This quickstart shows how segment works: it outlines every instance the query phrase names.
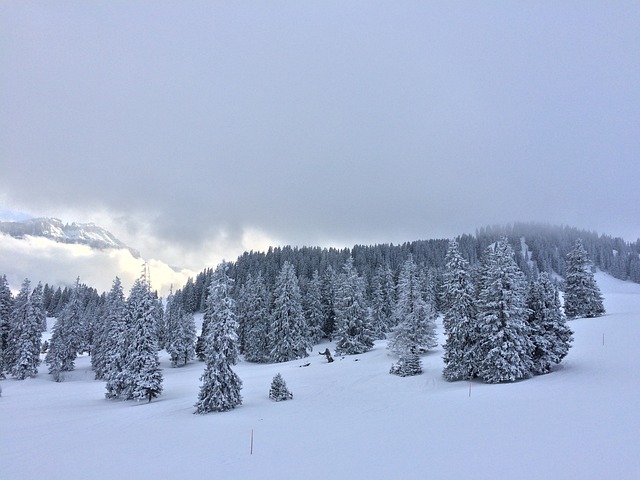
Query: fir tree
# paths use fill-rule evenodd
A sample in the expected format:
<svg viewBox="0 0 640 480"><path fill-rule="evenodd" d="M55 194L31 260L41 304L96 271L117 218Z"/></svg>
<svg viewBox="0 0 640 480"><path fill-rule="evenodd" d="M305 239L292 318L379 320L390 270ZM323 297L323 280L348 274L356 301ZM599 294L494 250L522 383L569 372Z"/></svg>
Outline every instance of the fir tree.
<svg viewBox="0 0 640 480"><path fill-rule="evenodd" d="M254 277L250 275L247 281L241 289L240 298L240 314L242 323L244 326L244 356L247 361L256 362L267 362L269 358L268 341L268 331L269 327L268 292L261 274L259 274Z"/></svg>
<svg viewBox="0 0 640 480"><path fill-rule="evenodd" d="M550 371L554 364L558 364L567 355L573 339L571 330L567 324L560 302L558 291L547 273L543 272L539 275L538 279L530 284L527 300L527 305L530 312L528 320L531 331L531 337L533 344L532 365L532 374L544 374Z"/></svg>
<svg viewBox="0 0 640 480"><path fill-rule="evenodd" d="M314 270L311 280L309 282L306 294L303 301L305 317L309 331L307 335L311 344L315 344L319 343L323 336L324 314L324 310L322 300L322 282L318 270Z"/></svg>
<svg viewBox="0 0 640 480"><path fill-rule="evenodd" d="M9 368L9 361L11 349L9 342L9 334L11 326L11 317L14 304L14 300L5 275L0 276L0 379L5 379L5 373Z"/></svg>
<svg viewBox="0 0 640 480"><path fill-rule="evenodd" d="M11 366L11 373L17 380L22 380L28 377L34 377L37 373L40 362L41 330L41 323L32 300L30 281L26 278L15 300L11 318L11 329L8 343L12 346Z"/></svg>
<svg viewBox="0 0 640 480"><path fill-rule="evenodd" d="M293 399L293 394L288 389L286 383L279 372L273 379L270 388L269 394L269 398L275 401L281 401Z"/></svg>
<svg viewBox="0 0 640 480"><path fill-rule="evenodd" d="M528 321L528 311L526 307L526 287L524 275L515 262L513 251L505 237L487 249L486 253L478 304L478 349L476 353L477 365L477 375L488 383L495 383L513 381L530 376L532 367L532 346Z"/></svg>
<svg viewBox="0 0 640 480"><path fill-rule="evenodd" d="M393 276L390 267L386 264L377 267L372 280L372 297L371 301L372 317L372 326L374 338L378 339L382 339L386 338L386 334L390 332L395 325L393 313L394 305L394 291Z"/></svg>
<svg viewBox="0 0 640 480"><path fill-rule="evenodd" d="M474 291L468 264L459 251L457 241L451 240L445 258L445 269L442 287L442 294L444 313L443 324L446 341L443 347L445 352L443 358L445 366L443 372L444 378L450 381L473 378L475 374L475 368L474 351L478 334L477 330Z"/></svg>
<svg viewBox="0 0 640 480"><path fill-rule="evenodd" d="M284 362L301 358L308 356L311 346L306 335L308 331L302 310L301 297L298 281L293 267L289 262L285 261L277 277L274 292L274 301L271 316L271 323L268 338L271 362Z"/></svg>
<svg viewBox="0 0 640 480"><path fill-rule="evenodd" d="M107 297L105 306L107 327L104 348L104 378L106 382L106 398L111 399L121 398L126 399L125 391L128 384L129 373L127 369L130 335L130 318L127 314L127 307L120 278L116 277L113 282L112 287Z"/></svg>
<svg viewBox="0 0 640 480"><path fill-rule="evenodd" d="M72 291L68 301L59 314L54 325L49 350L45 359L46 364L49 366L49 372L57 383L63 380L63 372L73 371L75 367L75 360L83 345L83 312L84 308L81 296L81 286L78 278Z"/></svg>
<svg viewBox="0 0 640 480"><path fill-rule="evenodd" d="M238 325L235 312L235 303L230 294L232 282L227 273L230 264L222 262L213 274L209 288L209 293L206 303L205 317L210 321L205 342L205 356L206 368L201 378L202 383L197 401L195 405L196 409L195 413L204 414L215 411L221 412L231 410L242 403L240 392L243 383L231 368L238 360L238 337L237 333Z"/></svg>
<svg viewBox="0 0 640 480"><path fill-rule="evenodd" d="M590 261L587 253L582 244L581 240L577 240L573 249L567 256L566 278L565 281L564 307L565 313L568 319L573 319L579 317L597 317L605 314L602 295L597 285L593 274L590 269Z"/></svg>
<svg viewBox="0 0 640 480"><path fill-rule="evenodd" d="M353 265L353 258L349 257L343 268L342 274L338 278L334 303L336 315L337 336L336 351L337 355L352 355L367 352L373 347L373 337L369 323L368 310L365 300L365 285L363 279L359 277Z"/></svg>
<svg viewBox="0 0 640 480"><path fill-rule="evenodd" d="M402 354L399 359L398 363L392 365L389 373L397 375L402 377L418 375L423 372L422 368L421 359L417 353L409 351Z"/></svg>
<svg viewBox="0 0 640 480"><path fill-rule="evenodd" d="M397 289L397 301L394 311L397 325L394 329L392 338L389 342L388 347L391 351L401 356L408 352L423 353L437 345L435 324L436 314L432 306L426 303L421 294L419 282L418 269L411 254L403 265L399 277Z"/></svg>
<svg viewBox="0 0 640 480"><path fill-rule="evenodd" d="M135 281L127 301L127 314L129 318L129 340L126 369L127 375L125 382L126 386L121 398L140 400L146 399L150 402L154 398L161 394L163 388L162 383L163 379L158 356L157 337L157 302L150 288L147 276L144 274Z"/></svg>
<svg viewBox="0 0 640 480"><path fill-rule="evenodd" d="M168 298L164 317L165 321L165 348L171 359L171 363L172 367L177 367L181 365L185 365L195 357L195 345L196 339L194 315L184 311L179 295L176 299L174 294L170 294Z"/></svg>

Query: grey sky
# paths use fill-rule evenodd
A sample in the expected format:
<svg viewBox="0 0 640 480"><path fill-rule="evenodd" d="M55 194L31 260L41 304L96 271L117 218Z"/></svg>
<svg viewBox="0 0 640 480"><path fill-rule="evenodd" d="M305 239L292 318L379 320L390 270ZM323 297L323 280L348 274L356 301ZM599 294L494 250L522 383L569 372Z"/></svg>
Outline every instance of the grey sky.
<svg viewBox="0 0 640 480"><path fill-rule="evenodd" d="M145 255L197 269L225 257L233 259L246 248L266 248L270 243L326 246L397 242L470 233L484 225L517 221L541 221L575 226L634 240L640 235L640 2L406 2L340 1L239 2L3 1L0 8L0 210L100 223Z"/></svg>

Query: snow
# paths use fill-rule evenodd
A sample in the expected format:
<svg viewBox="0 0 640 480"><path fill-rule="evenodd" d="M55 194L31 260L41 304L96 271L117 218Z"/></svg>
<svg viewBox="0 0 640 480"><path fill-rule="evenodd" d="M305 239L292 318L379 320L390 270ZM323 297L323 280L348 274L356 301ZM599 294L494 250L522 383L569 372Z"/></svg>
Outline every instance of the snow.
<svg viewBox="0 0 640 480"><path fill-rule="evenodd" d="M595 277L605 298L606 317L570 321L575 341L563 363L550 374L508 384L489 385L478 382L446 382L441 378L443 352L441 346L423 357L423 375L401 378L387 372L397 358L389 355L385 341L377 341L373 350L357 356L339 357L330 365L319 352L335 344L317 345L308 359L266 366L241 362L233 368L243 381L243 405L228 412L193 415L204 364L196 361L181 368L170 368L170 360L163 351L161 357L165 382L163 394L149 404L104 400L104 383L93 379L88 357L81 357L63 383L54 383L42 365L38 377L21 381L5 379L0 405L0 479L134 478L237 478L248 479L317 477L358 479L391 478L554 479L640 478L639 435L640 361L636 345L640 335L640 286L599 273ZM280 372L294 396L292 401L275 403L267 397L272 380ZM445 343L439 326L439 344Z"/></svg>

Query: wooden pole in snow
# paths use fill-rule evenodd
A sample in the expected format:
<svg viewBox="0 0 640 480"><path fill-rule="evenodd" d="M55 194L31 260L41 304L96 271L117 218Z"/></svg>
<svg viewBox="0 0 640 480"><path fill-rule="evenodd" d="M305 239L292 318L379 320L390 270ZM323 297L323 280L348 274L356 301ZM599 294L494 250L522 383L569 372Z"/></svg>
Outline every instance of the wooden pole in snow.
<svg viewBox="0 0 640 480"><path fill-rule="evenodd" d="M253 452L254 436L254 431L252 428L251 432L250 447L250 453L252 456Z"/></svg>
<svg viewBox="0 0 640 480"><path fill-rule="evenodd" d="M468 396L471 397L471 387L472 385L470 381L469 384Z"/></svg>

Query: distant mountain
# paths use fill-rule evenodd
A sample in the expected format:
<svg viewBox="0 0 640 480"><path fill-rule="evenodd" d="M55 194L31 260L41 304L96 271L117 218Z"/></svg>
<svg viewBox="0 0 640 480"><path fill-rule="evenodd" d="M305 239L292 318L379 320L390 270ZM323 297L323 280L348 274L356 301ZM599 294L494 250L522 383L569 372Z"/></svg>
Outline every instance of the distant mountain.
<svg viewBox="0 0 640 480"><path fill-rule="evenodd" d="M92 223L76 223L66 224L55 218L35 218L17 222L12 221L6 222L0 222L0 232L22 240L26 236L47 238L58 243L87 245L92 248L101 250L108 249L126 249L136 258L140 258L140 252L126 245L107 230Z"/></svg>

